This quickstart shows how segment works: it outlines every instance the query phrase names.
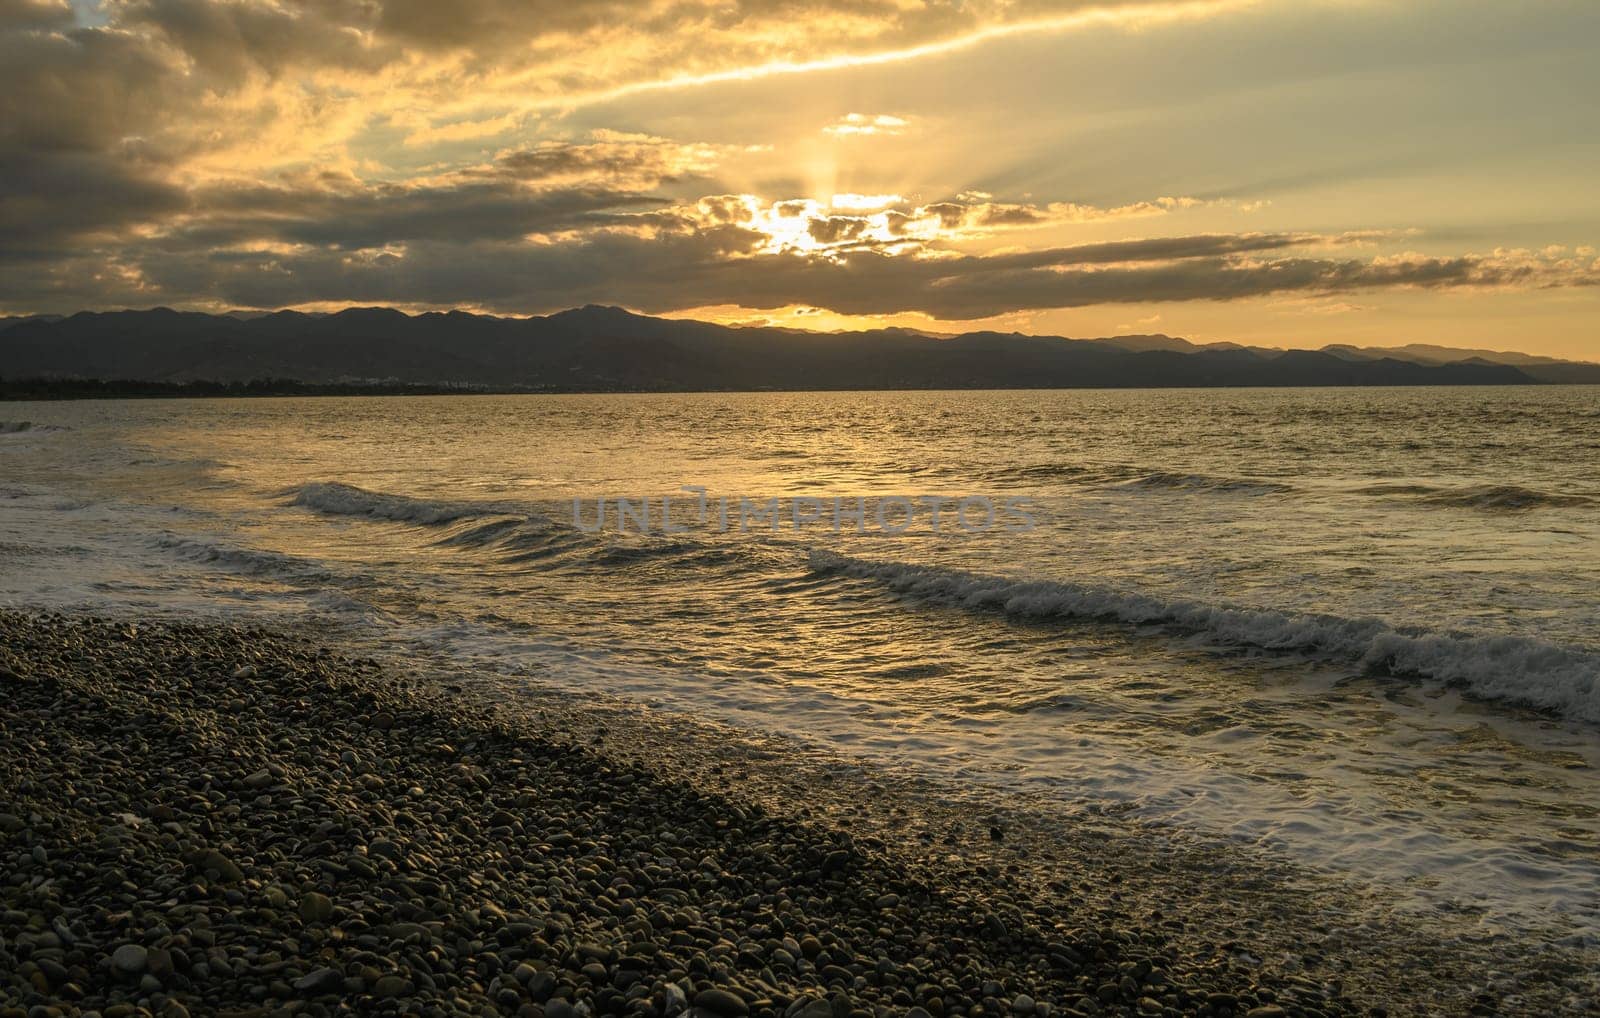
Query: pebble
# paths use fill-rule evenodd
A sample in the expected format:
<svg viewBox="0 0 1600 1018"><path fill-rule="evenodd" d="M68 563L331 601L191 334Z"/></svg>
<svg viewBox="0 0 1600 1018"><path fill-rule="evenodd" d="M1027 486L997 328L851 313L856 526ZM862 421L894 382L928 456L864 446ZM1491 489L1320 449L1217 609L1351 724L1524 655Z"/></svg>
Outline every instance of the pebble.
<svg viewBox="0 0 1600 1018"><path fill-rule="evenodd" d="M315 970L299 978L293 985L296 992L318 995L332 994L344 988L344 976L337 970L326 966Z"/></svg>
<svg viewBox="0 0 1600 1018"><path fill-rule="evenodd" d="M687 1009L688 1003L685 993L676 983L669 982L664 986L663 997L663 1010L665 1015L669 1016L677 1014Z"/></svg>
<svg viewBox="0 0 1600 1018"><path fill-rule="evenodd" d="M325 923L332 917L333 909L333 903L329 897L319 892L309 891L301 895L300 904L300 914L303 920L308 923Z"/></svg>
<svg viewBox="0 0 1600 1018"><path fill-rule="evenodd" d="M694 1005L699 1008L703 1008L725 1018L741 1018L749 1013L749 1006L740 996L721 988L710 988L695 994Z"/></svg>
<svg viewBox="0 0 1600 1018"><path fill-rule="evenodd" d="M125 944L118 947L113 953L111 959L112 965L117 971L127 975L133 975L142 974L148 965L149 953L145 947L137 944Z"/></svg>
<svg viewBox="0 0 1600 1018"><path fill-rule="evenodd" d="M548 1002L545 1006L544 1011L546 1018L580 1018L578 1011L566 1000L559 997Z"/></svg>
<svg viewBox="0 0 1600 1018"><path fill-rule="evenodd" d="M411 991L412 987L411 983L403 977L396 975L385 975L376 980L372 988L373 995L381 999L390 999L403 996Z"/></svg>

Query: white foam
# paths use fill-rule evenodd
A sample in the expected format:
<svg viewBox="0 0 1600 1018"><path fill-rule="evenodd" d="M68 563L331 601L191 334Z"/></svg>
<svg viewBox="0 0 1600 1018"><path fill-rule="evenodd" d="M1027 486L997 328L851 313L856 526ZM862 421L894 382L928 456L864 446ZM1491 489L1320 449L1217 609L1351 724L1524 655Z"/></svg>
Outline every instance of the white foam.
<svg viewBox="0 0 1600 1018"><path fill-rule="evenodd" d="M1552 711L1575 720L1600 723L1600 654L1521 636L1404 633L1377 619L1354 619L1244 607L1220 606L1060 581L1008 579L936 567L862 560L815 550L809 560L814 571L879 580L895 591L971 609L994 610L1019 616L1094 619L1164 626L1200 635L1220 644L1298 653L1342 661L1367 671L1429 679L1463 687L1475 695Z"/></svg>

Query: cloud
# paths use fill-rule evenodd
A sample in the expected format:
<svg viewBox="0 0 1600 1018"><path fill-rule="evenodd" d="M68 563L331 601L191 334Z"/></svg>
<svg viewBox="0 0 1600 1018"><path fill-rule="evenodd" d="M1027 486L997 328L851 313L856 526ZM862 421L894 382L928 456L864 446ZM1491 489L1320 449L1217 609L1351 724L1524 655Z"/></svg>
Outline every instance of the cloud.
<svg viewBox="0 0 1600 1018"><path fill-rule="evenodd" d="M0 0L0 26L8 30L37 31L51 31L73 26L75 19L70 3L65 0Z"/></svg>
<svg viewBox="0 0 1600 1018"><path fill-rule="evenodd" d="M1007 33L1058 31L1098 21L1206 15L1243 6L1230 0L998 0L922 4L891 0L816 0L801 16L780 0L666 0L660 3L530 0L122 0L104 5L105 24L88 26L59 0L0 0L0 306L22 311L151 304L278 307L312 303L379 302L531 312L595 300L659 311L734 303L755 309L803 306L840 314L918 313L953 320L1092 304L1239 299L1270 294L1330 301L1365 290L1591 286L1598 271L1591 248L1437 255L1393 250L1411 241L1404 231L1192 233L1199 214L1261 207L1178 196L1117 195L1099 204L929 187L925 180L823 174L813 197L757 196L774 174L729 172L747 147L632 131L584 131L559 113L595 98L866 62L900 61ZM933 121L867 106L820 127L835 138L922 133ZM1080 225L1120 240L1029 249L1031 237L1058 241ZM865 150L817 138L819 118L798 121L806 145L832 153ZM1136 237L1159 222L1190 234Z"/></svg>
<svg viewBox="0 0 1600 1018"><path fill-rule="evenodd" d="M879 135L898 135L904 133L910 122L904 118L887 114L870 115L858 113L849 113L835 122L822 128L823 133L839 137L853 137Z"/></svg>
<svg viewBox="0 0 1600 1018"><path fill-rule="evenodd" d="M1405 254L1360 259L1313 256L1315 249L1336 249L1331 237L1302 234L1204 234L967 255L934 248L907 256L860 245L829 255L770 249L767 236L741 220L740 204L723 201L713 222L683 223L648 233L616 228L613 221L532 242L505 234L474 238L482 222L457 234L441 225L407 228L408 239L381 247L352 249L314 242L303 221L290 234L296 243L215 249L186 244L131 249L106 258L92 283L85 281L83 261L72 259L7 280L8 297L40 304L177 303L271 308L316 303L395 303L410 306L471 306L506 312L539 312L586 302L615 302L653 312L725 304L765 310L801 305L849 315L921 314L955 322L1029 311L1111 304L1236 300L1268 296L1328 299L1369 291L1593 286L1600 282L1600 264L1571 255L1515 250L1447 257ZM589 211L581 207L549 211L555 221L582 221ZM822 222L794 217L812 228L851 233L833 217Z"/></svg>
<svg viewBox="0 0 1600 1018"><path fill-rule="evenodd" d="M1136 329L1149 329L1161 322L1163 317L1160 313L1136 319L1132 322L1124 322L1116 325L1117 332L1130 333Z"/></svg>
<svg viewBox="0 0 1600 1018"><path fill-rule="evenodd" d="M467 0L442 5L431 0L116 0L98 8L104 24L80 25L64 0L0 0L0 106L8 145L65 142L100 149L136 135L194 174L327 161L394 128L414 147L458 143L524 130L544 115L641 89L689 87L699 81L734 80L850 60L913 56L923 47L962 44L1002 31L1061 31L1075 23L1230 9L1227 0L972 0L966 3L905 3L900 0L816 0L798 17L793 6L773 0L688 0L643 4L627 0ZM894 114L855 114L841 125L886 132L905 126Z"/></svg>
<svg viewBox="0 0 1600 1018"><path fill-rule="evenodd" d="M618 221L618 215L662 204L649 191L667 182L708 173L726 150L717 146L680 144L656 137L597 132L584 141L549 142L501 151L489 162L405 181L370 184L351 174L332 170L280 173L261 180L223 180L183 188L131 152L67 150L0 155L0 178L9 196L0 207L0 258L45 257L92 245L130 248L119 256L137 258L137 247L312 245L341 250L376 248L417 239L455 241L504 240Z"/></svg>
<svg viewBox="0 0 1600 1018"><path fill-rule="evenodd" d="M791 199L769 203L754 195L717 195L700 199L695 205L674 207L669 213L686 226L722 224L743 226L763 236L762 246L769 251L795 251L835 256L857 246L899 251L919 250L933 244L950 245L992 236L1006 230L1160 215L1201 204L1186 198L1162 198L1109 209L1073 203L1034 204L997 202L967 192L957 199L910 206L899 195L866 195L837 193L827 205L815 199Z"/></svg>
<svg viewBox="0 0 1600 1018"><path fill-rule="evenodd" d="M679 143L658 137L598 131L590 141L579 143L547 141L522 148L502 151L489 170L524 181L550 185L602 181L614 187L651 188L689 176L703 177L711 173L732 149L727 146Z"/></svg>

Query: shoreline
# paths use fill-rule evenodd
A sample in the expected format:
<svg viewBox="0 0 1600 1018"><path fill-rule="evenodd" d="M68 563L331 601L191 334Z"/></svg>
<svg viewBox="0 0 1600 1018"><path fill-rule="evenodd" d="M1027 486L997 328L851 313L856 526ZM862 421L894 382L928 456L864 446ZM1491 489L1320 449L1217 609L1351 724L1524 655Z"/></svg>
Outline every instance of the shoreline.
<svg viewBox="0 0 1600 1018"><path fill-rule="evenodd" d="M331 398L563 396L604 395L714 396L867 393L900 393L1157 392L1427 389L1598 387L1600 382L1532 380L1497 382L1463 381L1285 384L1276 383L1242 384L1103 385L934 387L742 388L571 387L473 388L431 383L405 383L395 386L347 386L340 383L297 383L283 388L252 389L252 383L216 382L178 383L170 390L161 387L167 383L133 383L125 390L94 391L95 380L88 380L85 391L65 393L23 388L0 389L0 404L89 402L96 401ZM119 381L103 383L108 387L123 384Z"/></svg>
<svg viewBox="0 0 1600 1018"><path fill-rule="evenodd" d="M1595 1001L1581 952L1400 918L1350 889L1236 849L1155 835L1110 816L1062 825L1039 813L836 759L796 743L686 720L623 701L556 694L496 702L463 671L341 655L309 638L253 627L0 613L0 685L9 709L0 720L0 858L12 863L0 897L0 1014L181 1014L331 1014L341 1001L379 1013L669 1016L689 1010L709 1018L965 1018L1111 1014L1291 1015L1584 1013Z"/></svg>

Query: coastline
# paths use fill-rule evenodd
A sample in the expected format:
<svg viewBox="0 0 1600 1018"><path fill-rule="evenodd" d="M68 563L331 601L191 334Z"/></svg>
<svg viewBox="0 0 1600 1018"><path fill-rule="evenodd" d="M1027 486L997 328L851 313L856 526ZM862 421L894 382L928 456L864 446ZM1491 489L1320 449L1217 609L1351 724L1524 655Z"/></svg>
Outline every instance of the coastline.
<svg viewBox="0 0 1600 1018"><path fill-rule="evenodd" d="M1348 389L1421 389L1594 387L1594 381L1534 381L1416 381L1356 383L1337 381L1322 383L1192 383L1129 385L1060 385L1039 387L1033 384L956 386L841 386L828 388L742 387L686 387L678 388L577 386L501 387L454 387L442 384L420 383L391 386L350 386L337 383L294 383L280 387L264 387L249 383L134 383L125 387L92 379L77 389L22 386L7 388L0 379L0 404L134 400L449 397L632 395L762 395L771 394L917 392L1069 392Z"/></svg>
<svg viewBox="0 0 1600 1018"><path fill-rule="evenodd" d="M1370 895L1237 849L1157 834L1109 815L1062 824L1041 813L818 753L811 747L655 712L635 703L548 693L514 699L427 662L350 658L305 636L250 627L0 613L0 787L0 857L8 861L0 919L0 1014L330 1014L343 1002L378 1013L673 1016L845 1018L1107 1015L1581 1014L1595 1002L1583 951L1501 937L1472 923L1410 922Z"/></svg>

